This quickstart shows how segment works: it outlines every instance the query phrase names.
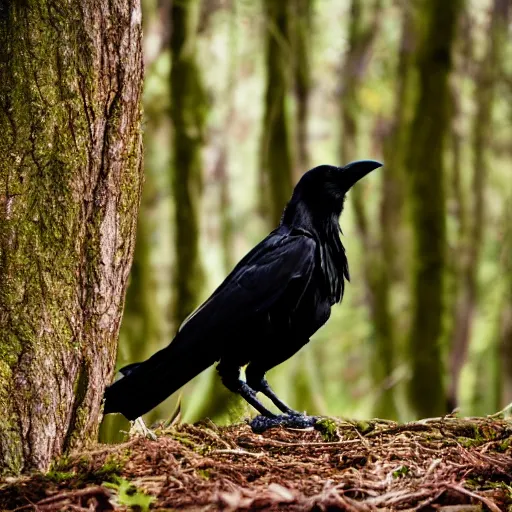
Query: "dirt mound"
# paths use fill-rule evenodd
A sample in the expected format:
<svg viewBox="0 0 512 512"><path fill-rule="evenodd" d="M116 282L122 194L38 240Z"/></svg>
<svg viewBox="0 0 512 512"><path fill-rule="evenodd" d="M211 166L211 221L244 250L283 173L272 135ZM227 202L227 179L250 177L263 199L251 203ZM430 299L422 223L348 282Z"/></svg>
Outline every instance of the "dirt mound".
<svg viewBox="0 0 512 512"><path fill-rule="evenodd" d="M389 510L441 510L447 512L489 510L496 512L512 510L512 422L487 418L465 418L446 417L399 425L383 421L353 422L325 419L311 430L272 429L262 434L254 434L246 424L220 428L211 423L179 426L158 432L158 439L154 441L138 436L121 445L100 445L93 451L75 454L58 462L49 473L0 481L0 509L45 511L205 509L328 510L366 511Z"/></svg>

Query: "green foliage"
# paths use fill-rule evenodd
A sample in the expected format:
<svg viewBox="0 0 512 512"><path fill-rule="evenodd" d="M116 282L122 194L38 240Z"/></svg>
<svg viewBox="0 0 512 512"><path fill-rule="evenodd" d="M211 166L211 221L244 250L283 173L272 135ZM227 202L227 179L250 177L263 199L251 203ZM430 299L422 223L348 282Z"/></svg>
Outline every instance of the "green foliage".
<svg viewBox="0 0 512 512"><path fill-rule="evenodd" d="M395 479L404 477L408 475L410 471L410 469L406 466L404 465L393 471L392 475Z"/></svg>
<svg viewBox="0 0 512 512"><path fill-rule="evenodd" d="M332 419L328 418L323 418L315 423L315 429L320 431L323 439L327 442L334 442L339 440L339 435L336 422Z"/></svg>
<svg viewBox="0 0 512 512"><path fill-rule="evenodd" d="M49 471L44 476L54 482L57 482L75 479L79 482L88 480L103 481L109 481L114 480L119 477L127 460L128 452L123 455L115 454L107 455L102 465L96 468L91 466L91 459L86 453L77 460L67 456L61 457L54 461Z"/></svg>
<svg viewBox="0 0 512 512"><path fill-rule="evenodd" d="M95 475L100 478L104 478L109 479L119 475L125 463L125 459L114 456L107 456L104 463L102 467L95 471Z"/></svg>
<svg viewBox="0 0 512 512"><path fill-rule="evenodd" d="M113 490L117 493L116 500L119 504L141 512L147 512L155 498L138 489L137 487L127 480L119 477L111 482L103 482L104 486Z"/></svg>
<svg viewBox="0 0 512 512"><path fill-rule="evenodd" d="M45 475L49 480L55 483L59 483L64 482L73 478L76 477L76 473L72 472L59 471L53 470L49 470Z"/></svg>
<svg viewBox="0 0 512 512"><path fill-rule="evenodd" d="M205 480L209 480L210 478L210 471L206 469L199 469L198 468L197 473L201 478Z"/></svg>
<svg viewBox="0 0 512 512"><path fill-rule="evenodd" d="M369 432L373 430L374 429L374 425L372 423L364 421L356 421L355 426L360 433L364 434Z"/></svg>

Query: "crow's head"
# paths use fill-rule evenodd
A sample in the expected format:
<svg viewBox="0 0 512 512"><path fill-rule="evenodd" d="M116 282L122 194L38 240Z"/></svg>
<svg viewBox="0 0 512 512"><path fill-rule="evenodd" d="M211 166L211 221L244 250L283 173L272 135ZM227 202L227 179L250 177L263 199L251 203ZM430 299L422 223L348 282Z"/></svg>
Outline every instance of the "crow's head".
<svg viewBox="0 0 512 512"><path fill-rule="evenodd" d="M375 169L382 166L380 162L369 160L363 160L350 163L343 167L339 167L328 165L321 165L312 169L305 173L295 187L291 202L301 201L310 209L314 212L323 213L341 213L345 196L348 190L358 181L370 172Z"/></svg>

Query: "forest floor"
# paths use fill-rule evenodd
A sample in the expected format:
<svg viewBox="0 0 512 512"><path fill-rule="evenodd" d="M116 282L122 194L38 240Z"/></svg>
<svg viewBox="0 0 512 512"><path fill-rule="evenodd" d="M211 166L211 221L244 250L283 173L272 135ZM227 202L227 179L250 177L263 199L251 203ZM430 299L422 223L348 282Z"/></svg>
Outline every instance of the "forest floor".
<svg viewBox="0 0 512 512"><path fill-rule="evenodd" d="M245 424L220 428L209 422L196 425L181 425L157 432L158 438L154 441L139 435L120 445L97 445L93 450L72 455L57 462L48 473L0 480L0 510L32 511L176 510L226 510L251 509L297 511L308 510L343 510L356 512L390 510L435 510L445 512L512 511L512 421L493 418L460 418L449 416L404 424L382 421L353 422L326 418L310 430L296 430L277 427L257 435Z"/></svg>

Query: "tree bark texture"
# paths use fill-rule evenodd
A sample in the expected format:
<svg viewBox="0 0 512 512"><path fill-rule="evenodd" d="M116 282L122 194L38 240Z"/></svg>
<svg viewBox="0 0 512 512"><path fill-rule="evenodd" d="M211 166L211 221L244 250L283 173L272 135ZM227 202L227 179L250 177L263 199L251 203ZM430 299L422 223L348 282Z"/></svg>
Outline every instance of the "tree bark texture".
<svg viewBox="0 0 512 512"><path fill-rule="evenodd" d="M412 321L409 346L410 350L412 377L409 391L411 405L418 416L427 417L443 414L446 409L445 389L441 346L442 322L445 309L443 304L446 241L444 175L443 155L445 147L445 139L449 126L449 76L452 66L451 51L455 36L456 21L462 1L424 0L418 18L422 21L424 29L417 50L418 96L414 111L407 162L410 182L412 224L414 231L413 302Z"/></svg>
<svg viewBox="0 0 512 512"><path fill-rule="evenodd" d="M292 70L290 43L290 0L285 0L277 2L273 0L264 0L266 35L266 82L265 109L262 134L261 193L262 210L263 214L270 213L269 217L272 226L277 226L285 206L290 197L292 189L293 163L287 107L287 95L290 83Z"/></svg>
<svg viewBox="0 0 512 512"><path fill-rule="evenodd" d="M96 437L104 388L111 380L115 360L117 337L133 250L142 178L139 103L143 70L141 47L140 8L138 0L103 1L99 0L27 0L20 2L0 1L0 213L0 423L0 472L16 472L47 468L51 459L70 449L79 448Z"/></svg>
<svg viewBox="0 0 512 512"><path fill-rule="evenodd" d="M171 15L173 25L171 39L171 116L174 130L173 153L172 186L175 208L175 232L176 252L175 297L174 319L176 327L192 312L199 303L203 274L199 251L200 228L200 205L202 190L202 164L201 151L204 139L204 129L206 117L206 98L196 60L196 41L200 2L196 0L183 0L173 3Z"/></svg>

